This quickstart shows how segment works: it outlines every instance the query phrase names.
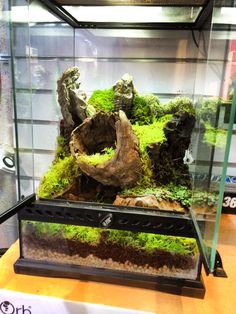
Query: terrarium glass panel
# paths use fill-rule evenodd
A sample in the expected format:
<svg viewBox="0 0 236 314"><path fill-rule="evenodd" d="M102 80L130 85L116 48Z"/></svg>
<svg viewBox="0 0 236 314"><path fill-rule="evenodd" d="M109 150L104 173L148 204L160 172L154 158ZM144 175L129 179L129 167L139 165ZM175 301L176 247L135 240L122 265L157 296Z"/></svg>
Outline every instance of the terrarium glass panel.
<svg viewBox="0 0 236 314"><path fill-rule="evenodd" d="M136 232L112 229L106 229L82 226L62 224L43 222L21 221L21 236L22 254L25 259L70 265L111 269L133 273L138 273L188 279L196 279L198 275L199 265L199 253L195 239L154 234L150 233Z"/></svg>
<svg viewBox="0 0 236 314"><path fill-rule="evenodd" d="M233 55L235 39L235 34L231 32L227 34L223 32L215 31L214 30L219 21L213 18L212 23L212 27L213 31L209 40L207 50L207 61L202 72L198 65L197 68L195 86L195 109L197 113L197 118L192 138L192 149L195 162L189 167L192 174L192 200L191 211L198 235L200 245L207 264L211 272L214 271L218 232L226 178L229 152L231 143L231 137L234 141L233 127L235 116L236 101L235 92L235 68ZM234 8L230 7L225 11L229 12L234 12ZM222 10L223 13L225 8L215 8L214 11ZM204 35L209 37L209 32L205 31ZM222 17L221 23L227 23ZM204 43L199 41L200 47Z"/></svg>
<svg viewBox="0 0 236 314"><path fill-rule="evenodd" d="M16 203L18 197L17 192L16 168L17 160L15 153L14 128L14 123L13 119L14 109L12 95L12 68L10 42L10 14L9 1L2 0L0 3L0 122L0 198L0 216L4 215L6 211ZM0 225L0 249L9 247L17 238L18 230L17 231L16 217L12 217L11 219Z"/></svg>

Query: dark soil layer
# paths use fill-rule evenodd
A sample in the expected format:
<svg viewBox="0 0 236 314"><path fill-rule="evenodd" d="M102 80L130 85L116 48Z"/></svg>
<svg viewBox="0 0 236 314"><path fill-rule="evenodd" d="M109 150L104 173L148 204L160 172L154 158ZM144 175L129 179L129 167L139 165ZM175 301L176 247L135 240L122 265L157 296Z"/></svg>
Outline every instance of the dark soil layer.
<svg viewBox="0 0 236 314"><path fill-rule="evenodd" d="M137 249L130 247L124 247L118 244L113 244L105 242L105 237L96 245L91 245L87 243L83 243L72 239L63 239L54 237L49 239L39 239L35 234L28 234L23 236L23 245L30 248L41 250L49 250L53 252L68 254L69 256L78 255L78 254L85 259L89 255L93 255L104 260L111 258L113 261L121 263L129 262L141 266L147 265L156 269L166 266L171 269L172 267L185 270L195 268L195 262L193 257L186 255L182 255L178 253L172 253L162 250L155 250L154 252L150 253L141 249Z"/></svg>

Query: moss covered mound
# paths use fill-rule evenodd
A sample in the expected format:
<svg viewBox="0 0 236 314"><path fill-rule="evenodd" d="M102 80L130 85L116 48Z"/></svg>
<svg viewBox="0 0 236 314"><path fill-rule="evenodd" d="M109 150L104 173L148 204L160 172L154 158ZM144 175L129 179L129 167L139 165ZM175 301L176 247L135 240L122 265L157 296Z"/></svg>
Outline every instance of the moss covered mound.
<svg viewBox="0 0 236 314"><path fill-rule="evenodd" d="M193 103L191 99L187 97L177 97L175 98L167 103L168 104L163 105L164 110L164 114L180 114L186 112L191 115L194 116L195 116L196 113L194 107L193 108Z"/></svg>
<svg viewBox="0 0 236 314"><path fill-rule="evenodd" d="M159 98L154 95L150 94L151 95L147 95L141 96L137 95L134 97L132 110L131 115L131 121L132 123L136 123L136 122L141 125L153 123L155 120L159 118L164 114L162 106L161 106Z"/></svg>
<svg viewBox="0 0 236 314"><path fill-rule="evenodd" d="M78 166L75 162L73 156L69 156L62 159L57 159L52 166L44 176L37 192L40 198L53 198L58 196L66 191L70 186L73 182L74 179L80 175L80 171Z"/></svg>
<svg viewBox="0 0 236 314"><path fill-rule="evenodd" d="M172 114L167 114L159 119L153 123L148 125L137 125L139 124L132 125L133 130L140 142L140 151L143 152L145 151L148 145L155 143L161 143L165 141L166 139L163 129L166 123L172 118Z"/></svg>
<svg viewBox="0 0 236 314"><path fill-rule="evenodd" d="M97 110L101 110L105 112L110 112L114 110L114 93L113 89L107 89L103 90L95 90L87 102L91 105Z"/></svg>

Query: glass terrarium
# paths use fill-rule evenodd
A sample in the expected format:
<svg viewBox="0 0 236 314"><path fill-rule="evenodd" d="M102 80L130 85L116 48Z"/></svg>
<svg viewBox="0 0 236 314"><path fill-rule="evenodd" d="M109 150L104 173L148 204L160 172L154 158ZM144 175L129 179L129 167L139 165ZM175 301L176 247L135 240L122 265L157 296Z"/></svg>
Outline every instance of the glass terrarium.
<svg viewBox="0 0 236 314"><path fill-rule="evenodd" d="M29 6L25 0L12 2L11 46L16 129L15 146L19 198L24 200L19 204L20 257L15 266L15 271L20 273L67 277L122 283L160 289L164 288L182 293L186 288L194 290L196 294L204 294L204 286L201 280L201 267L203 263L208 274L215 272L216 250L218 231L236 104L233 82L235 77L234 61L231 57L235 41L233 32L225 33L224 29L229 24L219 17L221 4L210 2L206 9L204 1L176 1L175 7L157 0L154 7L140 1L130 21L129 6L120 6L119 0L106 8L104 1L91 1L87 7L84 2L76 1L31 1ZM112 19L112 12L115 8L116 18ZM36 192L36 197L25 197Z"/></svg>

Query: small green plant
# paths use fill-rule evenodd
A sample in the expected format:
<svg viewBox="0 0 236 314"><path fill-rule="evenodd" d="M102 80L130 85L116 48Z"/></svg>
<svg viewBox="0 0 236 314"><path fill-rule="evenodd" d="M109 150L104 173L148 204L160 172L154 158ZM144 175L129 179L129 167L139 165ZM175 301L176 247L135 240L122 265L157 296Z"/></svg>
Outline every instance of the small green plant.
<svg viewBox="0 0 236 314"><path fill-rule="evenodd" d="M92 105L96 110L101 110L105 112L110 112L114 110L114 93L113 89L106 89L104 90L95 90L91 96L88 101L88 104Z"/></svg>
<svg viewBox="0 0 236 314"><path fill-rule="evenodd" d="M42 198L53 198L63 193L72 183L74 179L80 175L79 167L72 156L70 156L63 159L58 159L54 162L52 166L44 176L41 182L37 192L38 196Z"/></svg>
<svg viewBox="0 0 236 314"><path fill-rule="evenodd" d="M168 184L167 188L170 193L170 197L169 198L174 201L179 201L182 205L186 207L190 207L191 204L192 192L188 187L181 185Z"/></svg>
<svg viewBox="0 0 236 314"><path fill-rule="evenodd" d="M83 162L90 165L96 166L100 164L104 163L112 158L115 154L115 150L112 148L106 148L100 153L98 153L90 155L83 154L77 157L77 159L79 162Z"/></svg>
<svg viewBox="0 0 236 314"><path fill-rule="evenodd" d="M191 203L191 197L192 193L190 189L189 189L185 186L169 184L170 185L162 186L158 186L152 185L151 187L139 186L132 188L123 190L120 194L129 196L131 195L136 196L155 195L156 199L160 201L164 200L173 201L177 201L181 203L183 207L190 207Z"/></svg>

